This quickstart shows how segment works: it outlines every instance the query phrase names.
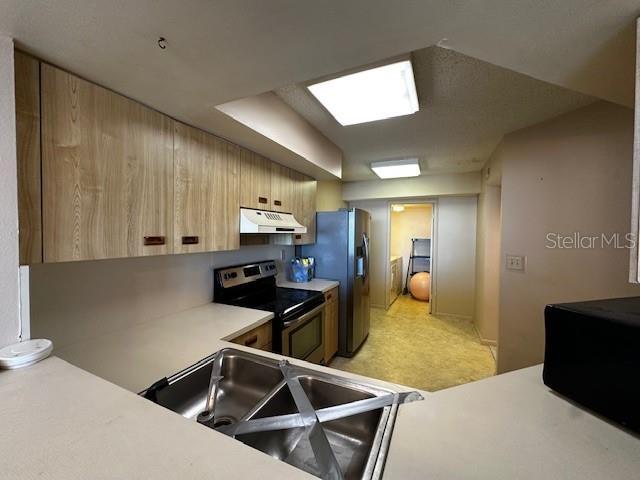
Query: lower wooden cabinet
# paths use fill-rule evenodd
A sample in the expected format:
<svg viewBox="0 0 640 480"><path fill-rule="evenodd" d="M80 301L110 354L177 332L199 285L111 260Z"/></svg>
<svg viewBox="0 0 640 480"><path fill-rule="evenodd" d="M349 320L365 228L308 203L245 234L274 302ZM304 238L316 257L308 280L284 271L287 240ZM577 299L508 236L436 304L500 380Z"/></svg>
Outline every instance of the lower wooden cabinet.
<svg viewBox="0 0 640 480"><path fill-rule="evenodd" d="M324 353L324 358L325 364L329 364L330 360L334 357L338 349L339 310L339 296L338 287L336 287L325 293L325 322Z"/></svg>
<svg viewBox="0 0 640 480"><path fill-rule="evenodd" d="M391 305L397 298L398 296L402 294L403 276L403 256L397 256L390 261L390 265L391 279L389 304Z"/></svg>
<svg viewBox="0 0 640 480"><path fill-rule="evenodd" d="M264 324L231 340L231 342L237 344L258 349L265 351L272 351L272 322L270 321Z"/></svg>

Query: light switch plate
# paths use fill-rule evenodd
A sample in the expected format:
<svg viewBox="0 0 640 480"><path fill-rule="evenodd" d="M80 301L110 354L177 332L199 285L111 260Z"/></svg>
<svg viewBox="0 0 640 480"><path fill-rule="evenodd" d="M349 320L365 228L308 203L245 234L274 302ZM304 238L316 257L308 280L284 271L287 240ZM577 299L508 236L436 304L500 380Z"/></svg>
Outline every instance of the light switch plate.
<svg viewBox="0 0 640 480"><path fill-rule="evenodd" d="M506 270L519 271L524 272L526 263L526 256L521 255L517 255L507 254L506 257Z"/></svg>

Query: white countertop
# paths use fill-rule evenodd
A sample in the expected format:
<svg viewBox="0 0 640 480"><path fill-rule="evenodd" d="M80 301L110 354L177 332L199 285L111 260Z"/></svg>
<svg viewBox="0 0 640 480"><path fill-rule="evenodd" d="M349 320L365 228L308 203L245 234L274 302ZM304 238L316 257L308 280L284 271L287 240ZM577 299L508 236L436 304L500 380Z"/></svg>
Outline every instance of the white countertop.
<svg viewBox="0 0 640 480"><path fill-rule="evenodd" d="M232 345L222 340L229 340L273 319L273 313L215 303L211 303L140 324L57 350L54 345L54 355L133 392L143 391L155 381L184 369L216 351Z"/></svg>
<svg viewBox="0 0 640 480"><path fill-rule="evenodd" d="M602 480L640 478L640 439L605 421L577 407L551 392L542 382L542 365L528 368L430 394L422 401L401 406L395 427L385 471L385 478L399 479L410 478L471 480L486 479Z"/></svg>
<svg viewBox="0 0 640 480"><path fill-rule="evenodd" d="M267 470L269 478L310 479L314 477L225 436L209 430L145 399L73 366L58 358L54 357L22 370L0 372L0 423L2 427L0 438L0 477L4 479L21 480L45 479L50 480L176 480L223 480L236 478L263 479Z"/></svg>
<svg viewBox="0 0 640 480"><path fill-rule="evenodd" d="M303 290L309 290L320 291L325 293L334 288L339 286L339 282L334 280L329 280L317 278L312 279L310 282L292 282L278 276L277 281L277 285L281 287L302 289Z"/></svg>
<svg viewBox="0 0 640 480"><path fill-rule="evenodd" d="M176 372L215 351L228 346L245 349L218 339L234 336L269 320L270 313L211 304L150 322L61 351L67 359L132 391L127 391L54 357L24 370L0 372L0 424L4 426L0 441L3 474L13 479L32 479L43 473L50 479L153 478L311 478L305 473L155 405L134 394L159 378ZM542 383L539 366L425 395L425 401L400 406L384 474L385 479L427 478L432 479L635 479L640 469L640 439L578 408L551 393ZM332 369L292 361L326 371ZM331 371L339 375L358 378L344 372Z"/></svg>

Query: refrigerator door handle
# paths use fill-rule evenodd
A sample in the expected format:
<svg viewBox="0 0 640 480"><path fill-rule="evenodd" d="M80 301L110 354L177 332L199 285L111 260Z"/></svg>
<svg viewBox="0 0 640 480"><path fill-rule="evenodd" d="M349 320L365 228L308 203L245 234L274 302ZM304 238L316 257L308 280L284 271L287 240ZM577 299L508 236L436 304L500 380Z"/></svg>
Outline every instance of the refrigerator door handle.
<svg viewBox="0 0 640 480"><path fill-rule="evenodd" d="M363 242L364 252L363 265L363 278L366 282L367 276L368 278L369 262L369 240L366 233L363 233Z"/></svg>

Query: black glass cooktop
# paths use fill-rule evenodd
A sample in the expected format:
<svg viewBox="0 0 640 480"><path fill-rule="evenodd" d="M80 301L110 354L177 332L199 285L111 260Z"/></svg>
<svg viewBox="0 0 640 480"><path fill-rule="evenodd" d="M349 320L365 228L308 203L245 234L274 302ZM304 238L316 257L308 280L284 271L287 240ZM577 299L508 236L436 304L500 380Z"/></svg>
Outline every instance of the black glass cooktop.
<svg viewBox="0 0 640 480"><path fill-rule="evenodd" d="M302 309L307 310L318 304L322 303L323 299L323 294L317 291L313 291L280 287L273 288L248 294L241 297L225 301L224 303L271 312L280 317L286 316L293 312L298 311Z"/></svg>

